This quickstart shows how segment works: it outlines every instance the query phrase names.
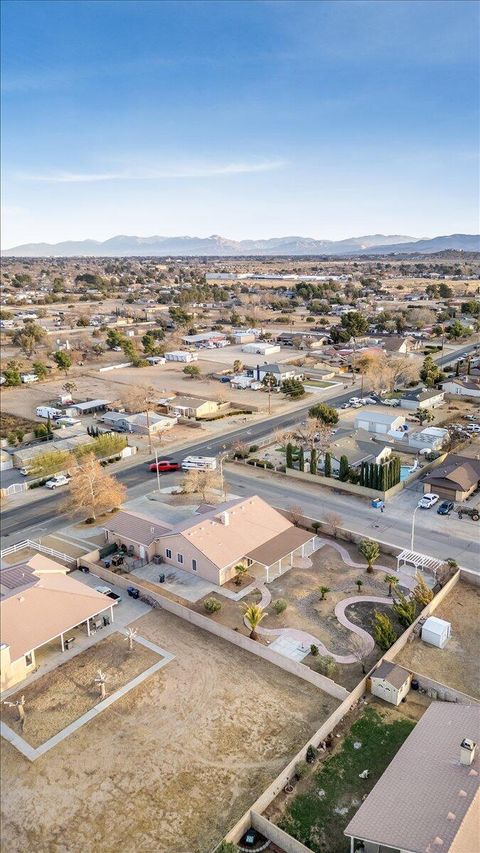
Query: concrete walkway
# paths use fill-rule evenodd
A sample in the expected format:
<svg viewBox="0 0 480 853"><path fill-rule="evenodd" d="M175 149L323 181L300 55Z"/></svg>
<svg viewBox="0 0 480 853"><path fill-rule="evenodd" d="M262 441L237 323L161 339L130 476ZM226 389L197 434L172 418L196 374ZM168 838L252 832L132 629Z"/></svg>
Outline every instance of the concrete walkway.
<svg viewBox="0 0 480 853"><path fill-rule="evenodd" d="M340 555L344 563L354 568L365 570L367 569L367 564L353 561L346 547L335 541L317 536L315 541L319 548L326 546L334 548ZM380 565L373 566L373 573L379 572L393 575L397 577L400 585L411 591L417 584L416 578L403 572L398 571L389 567Z"/></svg>

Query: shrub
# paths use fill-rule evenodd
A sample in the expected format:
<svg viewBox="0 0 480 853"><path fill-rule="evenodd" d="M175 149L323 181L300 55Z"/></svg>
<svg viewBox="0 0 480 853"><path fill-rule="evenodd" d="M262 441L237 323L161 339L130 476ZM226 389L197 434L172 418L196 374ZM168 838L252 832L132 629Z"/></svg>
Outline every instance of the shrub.
<svg viewBox="0 0 480 853"><path fill-rule="evenodd" d="M330 678L332 678L337 668L335 660L329 655L319 655L318 658L317 668L320 673Z"/></svg>
<svg viewBox="0 0 480 853"><path fill-rule="evenodd" d="M273 604L273 610L274 608L276 614L279 615L285 611L288 605L287 601L282 598L278 598Z"/></svg>
<svg viewBox="0 0 480 853"><path fill-rule="evenodd" d="M207 612L212 614L218 612L221 608L221 604L215 597L210 597L204 601L204 607Z"/></svg>
<svg viewBox="0 0 480 853"><path fill-rule="evenodd" d="M415 620L417 608L417 603L415 598L409 599L401 593L397 592L398 598L393 605L393 609L401 625L406 628L410 626Z"/></svg>
<svg viewBox="0 0 480 853"><path fill-rule="evenodd" d="M314 761L317 756L318 750L311 744L309 744L306 754L306 760L308 763L312 763Z"/></svg>
<svg viewBox="0 0 480 853"><path fill-rule="evenodd" d="M311 644L310 648L310 652L312 656L316 657L319 654L319 650L317 645L313 644Z"/></svg>
<svg viewBox="0 0 480 853"><path fill-rule="evenodd" d="M94 524L95 522L95 518L91 517L87 517L85 520L85 524Z"/></svg>
<svg viewBox="0 0 480 853"><path fill-rule="evenodd" d="M380 648L385 651L389 649L397 639L396 633L390 618L386 615L378 611L375 611L374 629L373 633L375 641Z"/></svg>
<svg viewBox="0 0 480 853"><path fill-rule="evenodd" d="M259 448L260 447L256 444L252 444L249 448L249 452L252 453L256 452Z"/></svg>
<svg viewBox="0 0 480 853"><path fill-rule="evenodd" d="M308 771L308 766L306 761L299 761L295 766L295 774L299 780L303 778L306 774Z"/></svg>
<svg viewBox="0 0 480 853"><path fill-rule="evenodd" d="M317 521L314 521L311 526L314 532L317 534L321 526L321 522Z"/></svg>

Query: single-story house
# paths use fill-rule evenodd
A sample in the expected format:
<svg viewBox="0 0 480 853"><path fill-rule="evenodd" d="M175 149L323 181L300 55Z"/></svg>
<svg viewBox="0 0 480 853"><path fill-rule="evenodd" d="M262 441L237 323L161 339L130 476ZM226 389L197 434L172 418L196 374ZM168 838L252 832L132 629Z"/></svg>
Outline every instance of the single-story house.
<svg viewBox="0 0 480 853"><path fill-rule="evenodd" d="M188 363L198 360L198 352L182 351L177 351L165 352L165 357L166 361L175 361L184 363Z"/></svg>
<svg viewBox="0 0 480 853"><path fill-rule="evenodd" d="M412 678L411 673L406 670L402 667L394 663L383 661L377 669L372 674L370 678L372 695L398 706L402 700L409 692Z"/></svg>
<svg viewBox="0 0 480 853"><path fill-rule="evenodd" d="M104 524L106 541L133 547L134 554L148 561L153 560L154 556L162 556L163 562L189 573L196 574L217 585L222 585L236 575L235 566L241 563L247 566L257 563L266 570L267 576L270 569L278 570L291 566L293 558L311 554L315 537L312 533L296 527L283 515L257 496L229 501L216 506L201 505L191 517L176 526L171 527L145 515L124 510L117 513Z"/></svg>
<svg viewBox="0 0 480 853"><path fill-rule="evenodd" d="M444 390L432 389L426 389L422 387L411 390L403 393L400 399L400 407L406 409L417 411L420 409L429 409L434 408L442 404L444 400Z"/></svg>
<svg viewBox="0 0 480 853"><path fill-rule="evenodd" d="M384 413L363 407L356 416L354 424L356 430L361 429L371 433L386 434L401 430L405 423L405 415L396 413Z"/></svg>
<svg viewBox="0 0 480 853"><path fill-rule="evenodd" d="M398 354L407 354L412 351L420 349L422 345L421 341L415 339L415 338L407 336L407 337L392 335L384 339L384 349L386 352Z"/></svg>
<svg viewBox="0 0 480 853"><path fill-rule="evenodd" d="M469 376L465 377L458 377L450 379L442 383L442 390L446 393L463 397L480 398L480 378L476 376Z"/></svg>
<svg viewBox="0 0 480 853"><path fill-rule="evenodd" d="M281 351L281 347L276 344L268 342L255 341L255 342L248 343L242 346L242 352L258 354L263 355L267 355L277 353Z"/></svg>
<svg viewBox="0 0 480 853"><path fill-rule="evenodd" d="M408 433L408 438L409 446L416 448L420 450L424 449L429 450L439 450L449 438L449 431L446 429L435 427L428 427L416 432Z"/></svg>
<svg viewBox="0 0 480 853"><path fill-rule="evenodd" d="M167 407L168 413L177 417L194 418L200 418L217 412L219 407L219 403L215 401L203 399L191 396L176 396L173 400L168 402Z"/></svg>
<svg viewBox="0 0 480 853"><path fill-rule="evenodd" d="M0 471L4 471L9 470L13 467L13 460L11 455L5 450L1 449L0 452Z"/></svg>
<svg viewBox="0 0 480 853"><path fill-rule="evenodd" d="M449 456L443 464L434 469L423 478L424 493L435 492L442 498L446 498L456 502L463 502L477 489L480 481L480 460L456 455Z"/></svg>
<svg viewBox="0 0 480 853"><path fill-rule="evenodd" d="M129 414L124 412L118 412L110 411L105 413L101 420L107 426L116 431L146 435L155 435L172 428L177 423L176 418L157 414L156 412L149 410L148 415L144 413Z"/></svg>
<svg viewBox="0 0 480 853"><path fill-rule="evenodd" d="M480 756L475 746L478 739L478 706L446 702L432 702L396 754L379 780L362 803L345 829L345 834L350 840L352 852L362 850L367 853L470 853L478 849L478 822L480 767Z"/></svg>
<svg viewBox="0 0 480 853"><path fill-rule="evenodd" d="M276 385L280 386L285 380L295 378L301 379L303 375L299 370L291 365L272 363L264 363L266 364L256 366L248 371L258 381L262 382L267 375L272 375L275 380Z"/></svg>
<svg viewBox="0 0 480 853"><path fill-rule="evenodd" d="M65 645L64 636L83 623L90 635L90 620L102 614L108 614L108 618L113 622L113 609L115 602L93 589L68 575L65 567L38 553L26 563L0 569L0 659L1 689L5 690L24 680L36 668L36 652L41 647L59 638L59 647L64 651Z"/></svg>
<svg viewBox="0 0 480 853"><path fill-rule="evenodd" d="M224 346L228 343L226 335L217 331L210 331L207 332L183 336L181 340L184 344L198 347L202 347L210 345L213 347L220 346Z"/></svg>
<svg viewBox="0 0 480 853"><path fill-rule="evenodd" d="M380 464L388 460L392 456L392 451L391 447L376 442L368 431L361 429L357 429L353 433L340 436L334 436L328 450L331 456L331 465L333 473L338 473L340 466L340 460L341 456L346 456L351 468L359 468L362 462L366 462ZM324 455L320 454L320 463L324 465Z"/></svg>
<svg viewBox="0 0 480 853"><path fill-rule="evenodd" d="M60 440L53 440L49 442L44 442L21 449L14 449L13 454L13 461L14 467L19 468L28 467L28 463L32 461L37 457L49 452L57 451L59 452L72 451L78 448L92 443L94 439L85 432L85 433Z"/></svg>

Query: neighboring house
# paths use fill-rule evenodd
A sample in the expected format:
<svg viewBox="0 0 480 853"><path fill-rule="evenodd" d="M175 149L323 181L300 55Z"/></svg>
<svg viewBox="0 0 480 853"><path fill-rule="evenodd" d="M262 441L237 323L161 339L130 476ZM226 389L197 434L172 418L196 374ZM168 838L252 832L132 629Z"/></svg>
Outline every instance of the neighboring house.
<svg viewBox="0 0 480 853"><path fill-rule="evenodd" d="M422 342L411 337L394 336L396 335L387 337L384 341L384 351L395 354L407 354L422 347Z"/></svg>
<svg viewBox="0 0 480 853"><path fill-rule="evenodd" d="M228 342L226 335L219 332L211 331L210 332L188 335L182 337L182 343L192 346L201 347L210 346L213 348L226 346Z"/></svg>
<svg viewBox="0 0 480 853"><path fill-rule="evenodd" d="M100 412L104 412L111 403L111 401L102 399L96 399L90 400L84 402L74 403L68 406L65 412L68 416L76 416L87 415Z"/></svg>
<svg viewBox="0 0 480 853"><path fill-rule="evenodd" d="M134 554L150 561L156 556L162 556L163 562L189 573L196 574L217 585L222 585L236 575L235 566L241 563L248 566L257 563L268 572L271 567L277 571L290 565L294 558L311 552L315 536L311 533L296 527L283 515L257 496L244 499L240 498L214 507L203 505L187 520L173 527L142 515L124 510L116 514L104 524L106 540L133 547Z"/></svg>
<svg viewBox="0 0 480 853"><path fill-rule="evenodd" d="M432 427L428 427L417 432L408 433L408 438L409 446L422 450L424 449L429 451L441 449L444 444L449 438L449 431L442 428Z"/></svg>
<svg viewBox="0 0 480 853"><path fill-rule="evenodd" d="M175 361L185 363L187 363L198 360L198 352L180 351L172 351L165 353L165 357L166 361Z"/></svg>
<svg viewBox="0 0 480 853"><path fill-rule="evenodd" d="M272 375L275 380L276 385L280 386L285 380L293 378L301 379L303 375L297 368L290 366L292 365L272 363L273 364L268 364L258 365L247 372L251 373L256 380L262 382L267 375Z"/></svg>
<svg viewBox="0 0 480 853"><path fill-rule="evenodd" d="M169 414L179 417L192 418L200 418L217 412L219 407L218 402L189 396L179 396L167 403L167 409Z"/></svg>
<svg viewBox="0 0 480 853"><path fill-rule="evenodd" d="M59 451L57 452L73 451L78 448L92 443L94 439L85 432L82 434L63 439L55 434L54 440L48 442L44 442L21 449L13 449L13 461L14 467L19 468L28 467L28 463L48 452Z"/></svg>
<svg viewBox="0 0 480 853"><path fill-rule="evenodd" d="M242 346L242 352L248 353L252 353L256 354L265 355L277 353L281 351L281 347L279 345L267 342L256 341L254 342L248 343Z"/></svg>
<svg viewBox="0 0 480 853"><path fill-rule="evenodd" d="M478 487L480 479L480 460L457 455L448 457L442 465L434 469L423 478L424 493L435 492L442 498L446 498L456 502L461 502L466 500Z"/></svg>
<svg viewBox="0 0 480 853"><path fill-rule="evenodd" d="M106 412L101 419L105 425L117 431L146 435L155 435L172 428L177 422L175 418L160 415L151 410L147 413L143 413L131 414L115 412Z"/></svg>
<svg viewBox="0 0 480 853"><path fill-rule="evenodd" d="M5 450L1 449L0 452L0 471L5 471L13 468L13 460L11 455Z"/></svg>
<svg viewBox="0 0 480 853"><path fill-rule="evenodd" d="M468 376L463 378L453 378L448 380L442 384L442 388L445 393L465 397L476 398L480 398L480 378L476 376Z"/></svg>
<svg viewBox="0 0 480 853"><path fill-rule="evenodd" d="M361 429L371 433L386 434L401 430L405 423L405 416L394 413L383 413L368 409L362 407L355 419L355 429Z"/></svg>
<svg viewBox="0 0 480 853"><path fill-rule="evenodd" d="M348 434L341 437L334 436L334 437L327 451L331 454L331 462L332 472L336 474L340 468L340 458L346 455L350 468L359 468L362 462L366 462L379 464L386 461L391 457L392 451L391 447L376 442L368 431L361 429L357 429L352 434ZM320 454L320 459L323 467L324 461L324 454Z"/></svg>
<svg viewBox="0 0 480 853"><path fill-rule="evenodd" d="M444 390L419 388L403 393L400 399L400 404L401 408L417 411L420 409L429 409L434 408L442 404L444 400Z"/></svg>
<svg viewBox="0 0 480 853"><path fill-rule="evenodd" d="M398 706L402 700L409 692L412 677L410 672L398 665L387 661L383 661L370 677L372 695Z"/></svg>
<svg viewBox="0 0 480 853"><path fill-rule="evenodd" d="M26 563L0 569L0 655L1 689L4 690L24 680L37 665L36 652L40 647L59 639L59 648L64 649L64 639L72 630L90 633L90 620L104 613L113 621L113 601L95 590L69 576L65 567L42 555L36 555Z"/></svg>
<svg viewBox="0 0 480 853"><path fill-rule="evenodd" d="M478 824L480 761L475 742L478 738L479 714L478 706L434 701L424 713L381 777L345 829L345 835L351 839L351 851L363 850L367 853L468 853L478 850Z"/></svg>

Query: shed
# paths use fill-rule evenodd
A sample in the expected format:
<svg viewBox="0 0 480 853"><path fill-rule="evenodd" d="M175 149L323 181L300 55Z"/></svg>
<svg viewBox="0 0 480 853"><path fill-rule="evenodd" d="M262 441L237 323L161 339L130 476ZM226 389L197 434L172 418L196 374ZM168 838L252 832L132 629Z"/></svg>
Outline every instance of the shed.
<svg viewBox="0 0 480 853"><path fill-rule="evenodd" d="M257 342L248 343L242 346L242 351L246 353L253 353L257 354L266 355L281 352L281 347L275 344L264 342L257 341Z"/></svg>
<svg viewBox="0 0 480 853"><path fill-rule="evenodd" d="M412 677L410 672L398 665L384 660L371 676L371 693L379 698L398 706L402 700L409 692Z"/></svg>
<svg viewBox="0 0 480 853"><path fill-rule="evenodd" d="M451 624L445 620L433 616L429 616L423 626L421 637L424 642L443 649L451 635Z"/></svg>
<svg viewBox="0 0 480 853"><path fill-rule="evenodd" d="M355 417L355 429L361 429L380 434L384 434L400 430L405 425L405 417L397 413L384 413L375 411L371 409L364 409Z"/></svg>

